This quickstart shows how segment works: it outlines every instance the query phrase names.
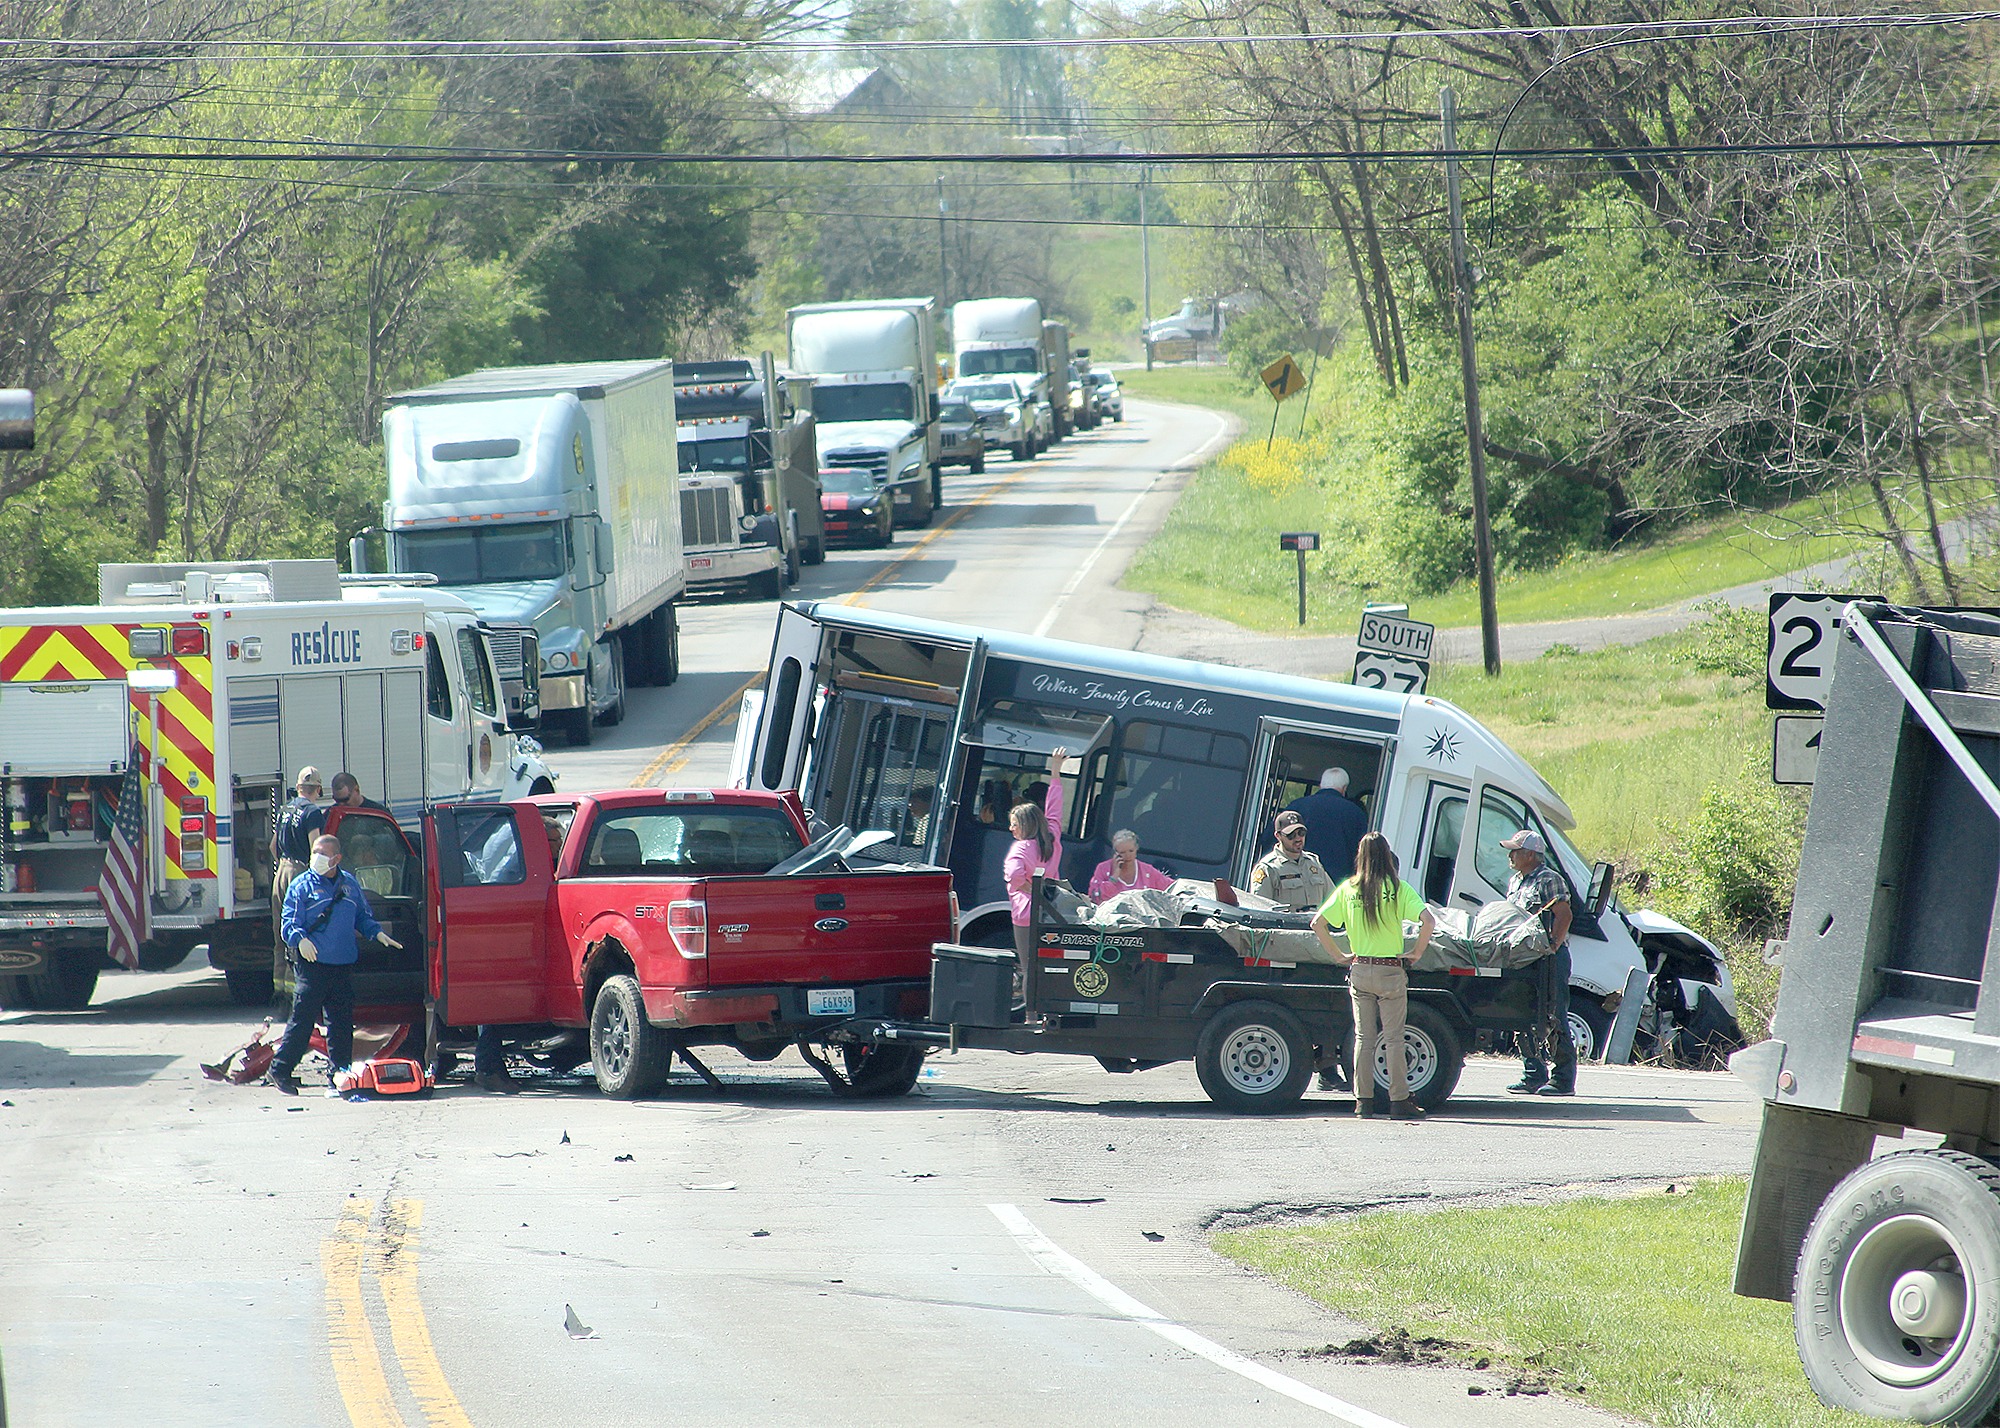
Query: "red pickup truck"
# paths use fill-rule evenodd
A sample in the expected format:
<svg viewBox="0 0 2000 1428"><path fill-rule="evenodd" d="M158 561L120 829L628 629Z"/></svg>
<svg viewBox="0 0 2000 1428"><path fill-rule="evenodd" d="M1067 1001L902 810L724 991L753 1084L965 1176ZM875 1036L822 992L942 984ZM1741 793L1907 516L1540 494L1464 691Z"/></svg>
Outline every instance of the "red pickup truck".
<svg viewBox="0 0 2000 1428"><path fill-rule="evenodd" d="M829 1044L820 1033L854 1016L921 1018L927 1013L931 944L954 938L955 915L949 871L924 867L850 872L839 856L855 844L844 828L812 840L795 793L635 789L583 796L549 795L521 802L440 806L429 818L423 860L389 818L347 810L336 828L350 865L376 902L412 889L422 866L431 1032L499 1023L515 1037L561 1046L560 1030L584 1031L599 1086L611 1097L643 1097L665 1080L676 1053L707 1075L688 1047L723 1044L764 1061L795 1045L839 1093L859 1096L902 1094L914 1084L922 1066L922 1047Z"/></svg>

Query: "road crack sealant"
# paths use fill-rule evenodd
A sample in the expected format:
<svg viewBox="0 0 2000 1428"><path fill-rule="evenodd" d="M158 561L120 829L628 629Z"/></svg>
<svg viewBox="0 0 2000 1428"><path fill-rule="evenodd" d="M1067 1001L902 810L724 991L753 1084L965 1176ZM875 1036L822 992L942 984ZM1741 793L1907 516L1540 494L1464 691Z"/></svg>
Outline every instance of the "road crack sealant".
<svg viewBox="0 0 2000 1428"><path fill-rule="evenodd" d="M1713 1173L1670 1176L1657 1174L1601 1177L1586 1181L1525 1182L1486 1189L1443 1192L1423 1191L1335 1201L1276 1201L1215 1209L1196 1221L1197 1228L1206 1233L1278 1226L1397 1210L1421 1212L1450 1209L1554 1204L1589 1197L1621 1198L1717 1178Z"/></svg>

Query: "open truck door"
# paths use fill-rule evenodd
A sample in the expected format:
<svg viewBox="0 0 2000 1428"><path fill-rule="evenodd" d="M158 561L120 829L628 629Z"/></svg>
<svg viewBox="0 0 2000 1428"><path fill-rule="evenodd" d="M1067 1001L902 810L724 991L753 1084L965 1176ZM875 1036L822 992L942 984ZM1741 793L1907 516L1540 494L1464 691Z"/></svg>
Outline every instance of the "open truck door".
<svg viewBox="0 0 2000 1428"><path fill-rule="evenodd" d="M337 838L341 846L341 866L358 881L378 922L403 946L398 950L364 939L353 974L357 1021L415 1021L421 1016L426 984L424 863L408 834L386 810L337 806L328 811L323 832Z"/></svg>
<svg viewBox="0 0 2000 1428"><path fill-rule="evenodd" d="M427 820L428 877L433 897L430 930L429 991L437 1021L446 1026L517 1025L547 1020L547 911L554 880L553 856L539 805L524 803L440 805Z"/></svg>

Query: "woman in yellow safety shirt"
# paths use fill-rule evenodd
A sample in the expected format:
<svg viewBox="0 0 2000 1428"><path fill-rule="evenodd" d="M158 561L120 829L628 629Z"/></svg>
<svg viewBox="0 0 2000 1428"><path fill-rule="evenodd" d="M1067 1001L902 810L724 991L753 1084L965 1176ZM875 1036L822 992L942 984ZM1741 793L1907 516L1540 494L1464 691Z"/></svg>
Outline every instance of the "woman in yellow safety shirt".
<svg viewBox="0 0 2000 1428"><path fill-rule="evenodd" d="M1356 874L1338 886L1311 924L1328 952L1338 958L1340 954L1329 933L1344 929L1352 956L1348 979L1356 1034L1352 1062L1357 1116L1375 1115L1373 1073L1378 1026L1385 1041L1392 1119L1420 1120L1425 1112L1409 1096L1404 1030L1408 986L1406 965L1420 958L1434 932L1434 921L1418 890L1398 877L1398 858L1381 832L1370 832L1360 839L1356 852ZM1419 932L1413 949L1404 953L1403 921L1416 920Z"/></svg>

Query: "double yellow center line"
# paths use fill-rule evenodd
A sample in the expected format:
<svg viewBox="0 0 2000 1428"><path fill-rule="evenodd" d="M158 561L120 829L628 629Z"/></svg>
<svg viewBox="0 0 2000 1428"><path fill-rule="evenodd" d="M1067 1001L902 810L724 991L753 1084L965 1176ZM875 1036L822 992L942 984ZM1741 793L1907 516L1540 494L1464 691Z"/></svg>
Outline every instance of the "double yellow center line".
<svg viewBox="0 0 2000 1428"><path fill-rule="evenodd" d="M921 557L928 546L1029 471L1025 465L996 480L979 495L956 506L913 545L836 603L853 606L860 604L864 596L898 576L907 565ZM765 679L763 670L744 681L675 742L665 747L639 774L634 785L645 786L686 766L691 745L719 721L737 714L742 696Z"/></svg>
<svg viewBox="0 0 2000 1428"><path fill-rule="evenodd" d="M422 1219L422 1201L411 1199L387 1200L378 1225L370 1202L357 1197L348 1199L333 1233L322 1246L330 1354L335 1378L353 1428L412 1428L400 1410L378 1344L365 1290L370 1275L379 1291L399 1374L428 1428L471 1428L471 1422L450 1388L437 1357L417 1290L418 1234Z"/></svg>

